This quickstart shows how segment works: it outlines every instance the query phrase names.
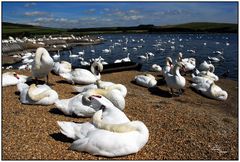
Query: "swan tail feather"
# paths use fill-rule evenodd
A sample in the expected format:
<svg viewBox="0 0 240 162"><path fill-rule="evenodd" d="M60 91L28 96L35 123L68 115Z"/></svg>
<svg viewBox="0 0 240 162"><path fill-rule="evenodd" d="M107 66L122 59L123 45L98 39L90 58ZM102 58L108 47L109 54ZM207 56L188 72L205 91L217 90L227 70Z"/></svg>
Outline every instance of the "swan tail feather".
<svg viewBox="0 0 240 162"><path fill-rule="evenodd" d="M75 133L75 129L74 128L78 125L72 122L69 122L57 121L57 123L60 128L61 133L68 137L68 138L75 139L73 140L77 139L77 137Z"/></svg>

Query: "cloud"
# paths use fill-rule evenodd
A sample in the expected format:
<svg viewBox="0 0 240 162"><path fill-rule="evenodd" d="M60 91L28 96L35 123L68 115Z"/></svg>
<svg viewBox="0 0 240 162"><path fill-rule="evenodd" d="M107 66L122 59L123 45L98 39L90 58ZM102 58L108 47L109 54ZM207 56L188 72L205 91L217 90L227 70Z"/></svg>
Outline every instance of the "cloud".
<svg viewBox="0 0 240 162"><path fill-rule="evenodd" d="M25 12L24 15L27 16L41 16L49 14L46 12L34 11L32 12Z"/></svg>
<svg viewBox="0 0 240 162"><path fill-rule="evenodd" d="M26 7L31 7L36 5L36 3L27 3L23 6Z"/></svg>

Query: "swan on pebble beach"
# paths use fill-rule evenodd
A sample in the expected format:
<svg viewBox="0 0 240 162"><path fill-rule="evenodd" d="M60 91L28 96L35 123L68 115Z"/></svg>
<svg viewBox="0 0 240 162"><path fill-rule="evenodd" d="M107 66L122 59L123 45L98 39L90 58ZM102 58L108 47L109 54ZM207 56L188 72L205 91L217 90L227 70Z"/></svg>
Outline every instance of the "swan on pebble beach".
<svg viewBox="0 0 240 162"><path fill-rule="evenodd" d="M117 114L112 114L110 113L104 114L109 108L109 106L103 104L101 109L99 110L93 115L92 122L87 122L82 124L78 124L71 122L57 122L60 128L62 134L70 138L74 139L74 142L71 144L70 149L75 150L81 152L87 152L93 155L99 155L109 157L113 157L122 156L135 153L142 149L148 141L149 136L149 132L147 128L143 122L139 121L129 121L126 117L121 120L122 117L117 117L118 121L115 120Z"/></svg>
<svg viewBox="0 0 240 162"><path fill-rule="evenodd" d="M47 85L46 84L42 85L38 85L32 84L29 86L27 84L23 83L19 83L17 86L18 90L20 93L20 99L21 103L26 104L32 104L45 105L49 105L54 104L57 99L58 99L58 95L56 91L52 89Z"/></svg>

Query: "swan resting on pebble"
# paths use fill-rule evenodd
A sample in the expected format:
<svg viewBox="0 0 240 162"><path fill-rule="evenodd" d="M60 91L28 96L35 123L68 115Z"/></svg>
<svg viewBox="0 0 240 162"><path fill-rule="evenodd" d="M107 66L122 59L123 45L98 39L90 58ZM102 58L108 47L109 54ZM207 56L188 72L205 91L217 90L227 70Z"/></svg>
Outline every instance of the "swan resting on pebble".
<svg viewBox="0 0 240 162"><path fill-rule="evenodd" d="M115 106L121 110L123 110L125 107L125 97L127 93L127 91L126 87L120 84L116 84L116 85L111 86L104 89L91 89L87 91L84 93L83 98L84 102L89 103L91 102L89 98L90 96L90 99L92 95L101 95L105 97L112 102L114 106Z"/></svg>
<svg viewBox="0 0 240 162"><path fill-rule="evenodd" d="M38 85L32 84L29 86L27 84L23 83L19 83L17 86L18 90L20 93L20 99L21 103L26 104L32 104L45 105L49 105L54 104L57 99L58 99L58 95L56 91L52 89L47 85L46 84L42 85Z"/></svg>
<svg viewBox="0 0 240 162"><path fill-rule="evenodd" d="M147 74L143 75L139 75L135 76L135 77L134 79L137 84L148 88L153 87L157 85L157 82L154 76L150 74Z"/></svg>
<svg viewBox="0 0 240 162"><path fill-rule="evenodd" d="M57 122L60 128L61 132L68 137L75 140L70 147L70 149L75 150L81 152L87 152L93 155L99 155L109 157L114 157L127 155L132 154L137 152L144 147L144 145L148 142L149 136L149 132L147 128L143 122L139 121L131 121L126 117L122 120L116 121L114 114L108 113L104 115L105 111L108 111L108 106L102 105L102 109L99 110L93 115L92 122L87 122L82 124L78 124L71 122Z"/></svg>
<svg viewBox="0 0 240 162"><path fill-rule="evenodd" d="M53 70L54 73L58 75L62 73L68 73L72 71L72 67L71 63L70 63L66 61L62 61L59 63L60 62L55 62L52 70Z"/></svg>
<svg viewBox="0 0 240 162"><path fill-rule="evenodd" d="M99 62L94 62L91 66L91 73L89 70L77 68L72 71L68 73L64 73L60 74L60 76L67 80L69 83L76 84L74 83L81 84L90 84L94 83L101 78L100 72L103 70L103 65Z"/></svg>
<svg viewBox="0 0 240 162"><path fill-rule="evenodd" d="M17 85L19 83L24 83L29 79L31 78L29 77L24 75L20 75L15 72L6 72L2 74L2 86L4 87L8 86Z"/></svg>
<svg viewBox="0 0 240 162"><path fill-rule="evenodd" d="M217 100L221 100L223 101L227 99L228 95L228 93L227 92L223 90L213 82L211 83L207 81L203 81L203 82L196 84L197 83L192 83L192 85L191 85L194 89L199 90L202 94L206 96Z"/></svg>

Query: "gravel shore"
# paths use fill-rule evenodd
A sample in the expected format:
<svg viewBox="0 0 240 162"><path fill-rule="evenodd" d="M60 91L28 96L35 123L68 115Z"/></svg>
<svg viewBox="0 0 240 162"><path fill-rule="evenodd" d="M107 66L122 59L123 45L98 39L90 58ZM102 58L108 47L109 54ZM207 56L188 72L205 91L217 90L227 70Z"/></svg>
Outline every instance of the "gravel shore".
<svg viewBox="0 0 240 162"><path fill-rule="evenodd" d="M31 160L35 159L42 160L120 160L184 160L188 159L195 160L218 160L222 159L227 160L238 160L238 83L235 81L223 79L215 83L228 92L228 99L225 101L219 101L207 98L199 94L190 88L190 78L187 77L187 84L183 95L179 97L171 97L165 84L157 73L151 72L158 80L158 87L149 89L137 85L132 82L134 76L143 73L138 71L126 71L102 75L102 80L123 84L127 87L128 93L126 97L126 106L124 111L130 120L142 120L148 128L150 134L148 143L138 153L122 157L110 158L95 156L82 152L76 152L68 149L72 141L61 134L56 122L61 121L85 122L91 120L91 118L81 118L66 116L57 110L54 106L24 105L20 103L16 85L2 88L2 160ZM51 74L49 76L51 87L58 92L60 99L69 98L75 95L71 84L66 83L61 77ZM21 74L30 75L30 71L21 71L13 70Z"/></svg>

